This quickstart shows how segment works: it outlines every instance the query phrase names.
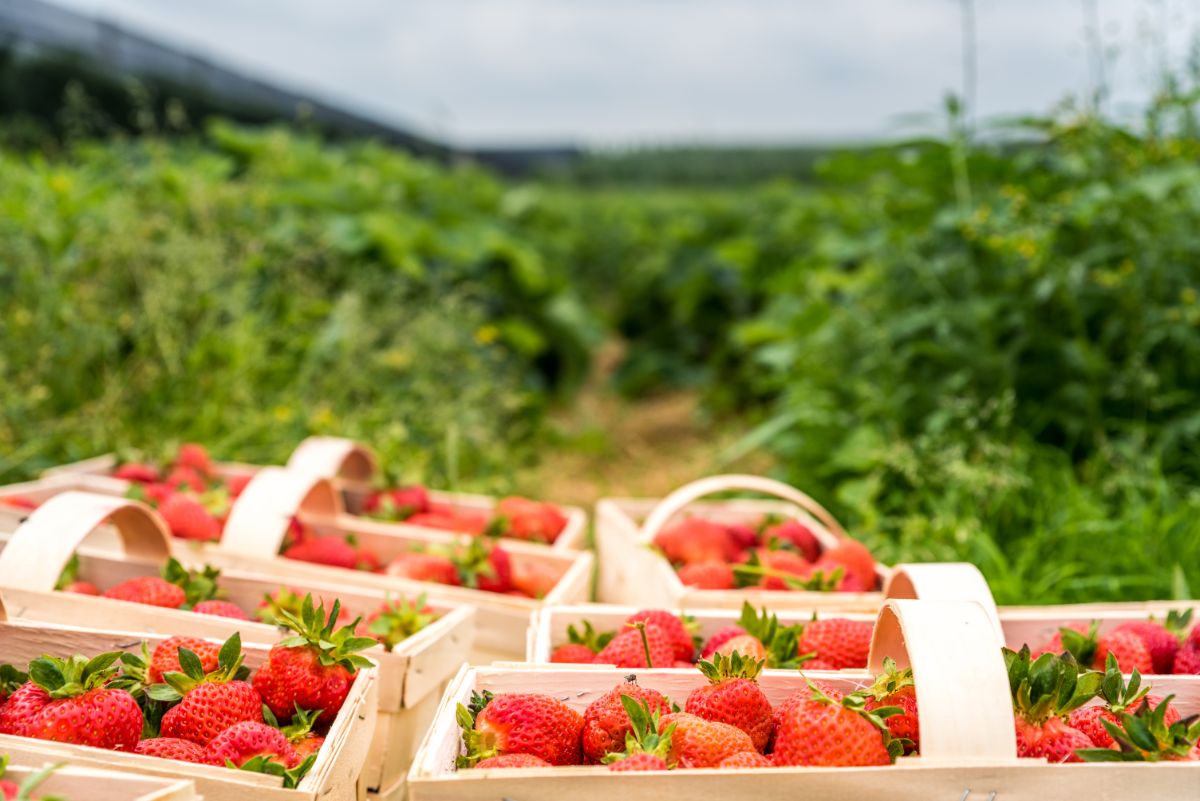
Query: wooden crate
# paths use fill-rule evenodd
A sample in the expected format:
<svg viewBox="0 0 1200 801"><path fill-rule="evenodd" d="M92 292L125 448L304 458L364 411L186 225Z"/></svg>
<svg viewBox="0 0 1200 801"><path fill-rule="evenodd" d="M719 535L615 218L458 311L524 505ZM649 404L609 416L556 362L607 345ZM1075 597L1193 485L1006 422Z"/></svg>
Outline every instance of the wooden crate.
<svg viewBox="0 0 1200 801"><path fill-rule="evenodd" d="M734 590L701 590L683 585L669 562L651 547L654 537L663 527L685 512L719 522L753 522L770 513L798 519L811 529L825 549L848 537L829 512L807 495L781 482L750 475L713 476L688 484L660 500L607 498L596 503L595 530L599 564L598 599L607 603L689 609L740 608L744 601L774 610L835 607L844 611L876 612L884 599L880 592L847 593L841 592L773 591L749 588ZM774 496L775 500L740 499L699 503L706 496L732 491L753 492ZM879 566L880 581L887 578L887 568Z"/></svg>
<svg viewBox="0 0 1200 801"><path fill-rule="evenodd" d="M894 766L859 768L788 768L681 770L668 772L614 773L601 766L455 771L454 760L460 751L462 737L454 718L455 705L468 701L472 690L549 692L579 710L624 680L629 670L589 666L466 667L451 685L409 775L410 801L458 801L511 798L526 801L596 801L704 797L738 801L769 798L800 798L810 801L876 798L904 801L951 799L958 801L1042 801L1046 799L1145 798L1194 799L1200 783L1200 763L1050 765L1043 760L1017 759L1009 685L991 621L975 603L893 600L880 611L871 651L871 671L813 672L809 674L847 690L867 684L886 655L913 669L920 716L922 755L899 759ZM637 671L637 681L678 701L707 680L696 670L657 669ZM765 671L759 682L774 705L806 684L796 671ZM1155 692L1174 693L1182 714L1200 712L1200 689L1162 676Z"/></svg>
<svg viewBox="0 0 1200 801"><path fill-rule="evenodd" d="M180 633L223 640L237 631L244 642L271 645L280 638L280 630L270 625L54 591L55 581L73 552L80 557L80 577L107 586L136 576L155 575L170 555L170 536L161 518L145 505L121 498L68 491L49 500L9 536L0 553L0 584L13 617L44 622L152 633L167 636ZM379 647L368 653L379 665L379 710L376 733L363 775L367 788L374 791L387 790L403 780L416 745L448 681L469 655L474 636L475 608L430 600L438 619L388 652ZM337 598L351 616L370 614L390 595L384 590L287 580L288 588L332 601ZM219 581L227 599L252 612L265 595L281 588L278 579L246 572L226 571ZM79 549L80 544L107 519L125 553Z"/></svg>
<svg viewBox="0 0 1200 801"><path fill-rule="evenodd" d="M189 780L150 777L129 773L61 766L35 790L36 797L57 796L72 801L202 801L196 794L194 783ZM10 763L4 777L20 785L30 774L47 765L57 764L53 753L41 753L38 748L21 749L17 756L17 764Z"/></svg>
<svg viewBox="0 0 1200 801"><path fill-rule="evenodd" d="M287 469L316 478L332 479L343 495L344 508L358 517L377 472L377 462L372 450L367 445L344 438L316 436L303 440L288 458ZM64 478L85 476L100 480L90 488L124 495L130 483L113 478L110 474L117 465L116 457L110 454L48 469L42 473L45 477ZM567 519L567 525L550 548L571 552L587 549L587 513L583 508L567 505L558 505ZM433 502L468 511L491 513L497 505L497 499L491 496L469 493L432 490L428 493ZM217 473L226 477L252 475L264 466L226 462L216 464ZM440 530L400 523L388 523L361 516L360 523L370 522L377 531L394 527L400 531L435 532Z"/></svg>
<svg viewBox="0 0 1200 801"><path fill-rule="evenodd" d="M194 781L197 793L209 801L356 801L366 794L361 777L375 725L378 696L377 670L373 667L359 670L342 709L333 723L310 772L295 789L282 789L280 778L219 767L196 765L134 754L0 734L0 751L26 760L30 754L84 768L108 768L147 776ZM0 602L0 662L24 664L43 655L67 657L79 652L87 655L116 650L138 652L144 640L153 648L165 638L161 636L8 620ZM270 647L264 645L244 644L245 664L255 670L265 661Z"/></svg>

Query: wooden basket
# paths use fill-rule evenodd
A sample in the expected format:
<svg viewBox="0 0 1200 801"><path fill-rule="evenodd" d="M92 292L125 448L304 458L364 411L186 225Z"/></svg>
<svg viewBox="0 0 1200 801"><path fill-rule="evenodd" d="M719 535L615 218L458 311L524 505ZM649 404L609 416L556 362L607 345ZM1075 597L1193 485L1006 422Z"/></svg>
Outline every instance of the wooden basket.
<svg viewBox="0 0 1200 801"><path fill-rule="evenodd" d="M342 491L345 508L357 516L377 474L377 460L372 450L364 444L340 437L313 436L302 441L288 458L287 469L315 478L329 478ZM111 473L118 466L115 455L110 454L74 463L51 468L43 472L43 476L59 479L86 476L93 485L80 487L124 495L130 483L112 477ZM550 548L571 552L583 550L587 547L587 512L581 508L567 505L558 505L568 523ZM430 491L429 496L433 502L468 511L492 513L498 500L490 496L462 492ZM217 473L225 477L252 475L264 467L260 465L227 462L214 465ZM402 523L389 523L362 517L360 523L369 523L378 530L395 527L401 530L428 532L440 530Z"/></svg>
<svg viewBox="0 0 1200 801"><path fill-rule="evenodd" d="M199 801L193 781L141 776L136 774L62 766L55 770L52 775L39 785L36 792L39 797L59 796L71 801ZM21 764L9 764L4 777L19 785L32 773L47 765L57 764L52 754L37 756L37 749L22 749Z"/></svg>
<svg viewBox="0 0 1200 801"><path fill-rule="evenodd" d="M624 680L629 670L584 666L464 668L450 687L408 778L410 801L458 801L511 798L523 801L599 801L705 797L736 801L791 797L808 801L877 798L904 801L954 800L961 801L1121 798L1193 799L1200 784L1200 763L1048 765L1044 760L1017 759L1009 686L991 622L976 603L889 600L879 615L870 656L871 671L811 672L813 676L848 690L867 684L886 656L913 667L920 718L922 754L885 767L720 769L614 773L603 767L479 770L455 771L453 766L462 740L454 716L456 704L468 702L472 690L548 692L579 710ZM707 682L697 670L654 669L636 672L638 682L682 702L691 689ZM759 683L774 705L806 684L796 671L766 671ZM1180 685L1163 676L1155 692L1174 692L1183 715L1200 711L1200 693L1193 685Z"/></svg>
<svg viewBox="0 0 1200 801"><path fill-rule="evenodd" d="M355 801L364 795L361 775L374 730L378 694L377 671L374 667L358 671L344 704L335 719L312 768L296 789L283 789L278 777L107 750L0 734L0 753L10 753L17 761L67 761L76 767L117 769L141 775L194 781L196 791L208 801ZM165 637L8 620L0 601L0 661L24 664L43 655L68 657L76 653L91 655L114 650L138 652L144 639L153 648ZM264 645L244 644L245 664L253 670L265 661L270 647Z"/></svg>
<svg viewBox="0 0 1200 801"><path fill-rule="evenodd" d="M602 499L596 505L595 532L600 565L598 597L606 603L688 609L740 608L744 601L774 610L836 607L845 611L876 612L884 598L880 592L847 593L843 592L777 591L750 588L734 590L702 590L686 586L679 579L670 563L650 546L658 532L685 510L719 522L753 521L772 513L798 519L811 529L825 549L849 537L828 511L804 493L778 481L751 475L723 475L702 479L684 486L660 501L641 499ZM697 504L703 497L730 491L756 492L776 497L773 501L739 499ZM880 568L880 579L886 579L886 569Z"/></svg>
<svg viewBox="0 0 1200 801"><path fill-rule="evenodd" d="M14 617L46 622L151 633L167 636L180 633L223 640L237 631L244 642L272 645L281 635L274 626L90 596L55 592L55 581L73 552L79 555L81 577L95 579L103 586L143 575L155 575L170 555L170 537L161 518L146 506L130 500L71 491L54 497L41 506L9 537L0 556L0 588L4 588L10 611ZM474 636L475 609L465 605L441 604L435 599L429 603L439 618L389 652L377 647L368 654L379 664L379 710L376 733L364 772L366 787L384 794L403 780L420 735L424 732L445 686L469 654ZM331 600L338 599L350 615L365 615L379 607L389 594L381 589L343 587L288 579L287 584L293 590ZM219 582L228 599L251 611L265 595L280 588L281 580L248 572L226 571ZM104 520L108 520L124 554L76 549Z"/></svg>

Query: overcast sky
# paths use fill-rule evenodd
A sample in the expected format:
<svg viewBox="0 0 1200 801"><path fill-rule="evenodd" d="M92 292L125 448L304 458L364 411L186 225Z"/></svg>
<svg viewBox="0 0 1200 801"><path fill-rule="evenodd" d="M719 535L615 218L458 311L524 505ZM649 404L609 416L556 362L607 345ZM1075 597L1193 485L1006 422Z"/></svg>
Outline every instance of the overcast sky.
<svg viewBox="0 0 1200 801"><path fill-rule="evenodd" d="M901 115L936 111L945 92L962 87L961 3L957 0L55 0L61 5L103 16L249 73L459 144L572 142L611 144L692 141L789 141L894 133ZM1046 111L1066 95L1086 90L1090 77L1082 11L1090 0L976 0L978 55L978 116ZM1169 59L1181 61L1200 15L1200 0L1096 0L1104 43L1120 50L1109 72L1115 101L1126 106L1145 97L1165 29Z"/></svg>

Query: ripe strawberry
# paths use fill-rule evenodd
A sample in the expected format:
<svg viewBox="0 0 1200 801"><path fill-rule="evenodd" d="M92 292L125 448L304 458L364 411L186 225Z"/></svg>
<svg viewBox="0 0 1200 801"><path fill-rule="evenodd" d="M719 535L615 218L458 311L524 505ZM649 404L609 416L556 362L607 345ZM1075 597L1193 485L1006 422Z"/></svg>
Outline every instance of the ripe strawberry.
<svg viewBox="0 0 1200 801"><path fill-rule="evenodd" d="M667 667L674 664L675 646L673 640L657 625L639 623L620 632L597 654L594 661L598 664L608 664L626 668Z"/></svg>
<svg viewBox="0 0 1200 801"><path fill-rule="evenodd" d="M866 668L873 629L871 621L855 621L843 618L826 618L813 621L805 625L799 637L798 646L800 653L812 653L823 662L833 665L835 669Z"/></svg>
<svg viewBox="0 0 1200 801"><path fill-rule="evenodd" d="M180 466L172 469L161 482L177 493L190 492L199 494L205 492L206 488L204 480L199 473L190 467Z"/></svg>
<svg viewBox="0 0 1200 801"><path fill-rule="evenodd" d="M216 517L207 510L204 505L197 500L184 494L174 493L159 505L158 510L175 538L203 542L212 542L219 541L221 537L221 526Z"/></svg>
<svg viewBox="0 0 1200 801"><path fill-rule="evenodd" d="M580 763L583 717L571 707L548 695L528 693L507 693L494 696L486 691L472 696L470 707L459 704L456 717L462 731L467 754L459 759L459 767L469 767L488 757L517 753L532 754L553 765L575 765Z"/></svg>
<svg viewBox="0 0 1200 801"><path fill-rule="evenodd" d="M47 657L37 659L30 663L30 681L46 692L46 701L29 717L19 733L27 737L115 750L133 751L136 746L142 729L142 714L136 700L125 690L105 687L118 670L113 666L121 654L112 652L89 659L77 655L65 660ZM28 705L21 711L27 714L33 710L37 700L34 693L21 701ZM17 698L15 694L5 706L6 714Z"/></svg>
<svg viewBox="0 0 1200 801"><path fill-rule="evenodd" d="M512 584L515 589L526 597L537 599L545 598L554 588L561 578L561 572L553 566L542 562L531 560L521 560L513 564Z"/></svg>
<svg viewBox="0 0 1200 801"><path fill-rule="evenodd" d="M1104 725L1105 720L1115 724L1120 722L1119 714L1127 710L1132 712L1146 701L1149 686L1141 686L1141 674L1135 671L1127 685L1124 679L1115 656L1110 654L1106 660L1106 668L1103 680L1099 687L1099 696L1103 703L1074 709L1069 713L1068 722L1071 727L1086 734L1096 747L1115 748L1115 741Z"/></svg>
<svg viewBox="0 0 1200 801"><path fill-rule="evenodd" d="M369 515L383 519L397 521L403 521L414 515L428 512L430 507L429 495L425 487L418 485L413 485L389 490L382 490L371 493L364 502L364 512Z"/></svg>
<svg viewBox="0 0 1200 801"><path fill-rule="evenodd" d="M248 621L249 617L242 609L232 602L221 600L206 600L195 605L191 611L201 614Z"/></svg>
<svg viewBox="0 0 1200 801"><path fill-rule="evenodd" d="M757 751L762 752L766 747L772 731L772 707L756 680L765 663L734 652L729 658L719 653L713 655L712 661L702 661L697 665L711 684L692 690L687 699L685 711L707 720L730 724L746 732Z"/></svg>
<svg viewBox="0 0 1200 801"><path fill-rule="evenodd" d="M1076 751L1075 756L1084 761L1136 761L1147 762L1170 761L1195 761L1200 755L1200 721L1194 715L1184 719L1170 705L1173 695L1156 703L1148 695L1135 709L1118 712L1116 721L1103 720L1102 724L1106 734L1114 740L1112 748L1084 748Z"/></svg>
<svg viewBox="0 0 1200 801"><path fill-rule="evenodd" d="M582 632L573 624L568 626L568 643L559 646L551 655L551 662L560 663L591 663L598 652L612 640L617 632L596 632L590 620L583 620L582 625Z"/></svg>
<svg viewBox="0 0 1200 801"><path fill-rule="evenodd" d="M678 578L684 585L707 590L726 590L735 588L734 574L731 566L723 562L699 562L680 566L677 571Z"/></svg>
<svg viewBox="0 0 1200 801"><path fill-rule="evenodd" d="M24 684L11 693L3 705L0 705L0 734L27 736L26 731L37 715L51 700L48 692L36 683L31 681Z"/></svg>
<svg viewBox="0 0 1200 801"><path fill-rule="evenodd" d="M510 554L493 542L481 538L472 540L466 547L457 548L449 556L455 566L462 585L490 592L503 593L513 590L513 569Z"/></svg>
<svg viewBox="0 0 1200 801"><path fill-rule="evenodd" d="M558 507L548 502L541 502L515 496L511 496L502 499L497 505L495 510L496 524L505 536L535 542L553 543L567 525L567 519Z"/></svg>
<svg viewBox="0 0 1200 801"><path fill-rule="evenodd" d="M118 466L113 472L113 478L138 483L158 482L159 478L159 472L154 466L143 463L132 462Z"/></svg>
<svg viewBox="0 0 1200 801"><path fill-rule="evenodd" d="M609 764L609 770L618 772L633 771L646 771L669 770L668 766L663 758L649 753L641 752L620 759Z"/></svg>
<svg viewBox="0 0 1200 801"><path fill-rule="evenodd" d="M875 683L863 691L867 698L864 709L871 712L893 708L899 711L884 718L888 730L893 738L901 742L904 754L919 753L919 720L915 690L911 668L898 670L895 661L886 656L883 663L884 673L877 677Z"/></svg>
<svg viewBox="0 0 1200 801"><path fill-rule="evenodd" d="M670 639L674 648L675 659L679 661L691 662L694 656L696 647L692 632L696 625L693 619L679 616L664 610L641 610L632 615L625 621L625 625L631 625L640 621L650 624L656 624Z"/></svg>
<svg viewBox="0 0 1200 801"><path fill-rule="evenodd" d="M746 563L750 567L760 566L762 572L756 585L764 589L781 591L803 589L812 570L812 565L800 555L791 551L760 548L752 552L756 558ZM735 570L735 576L747 575L745 567Z"/></svg>
<svg viewBox="0 0 1200 801"><path fill-rule="evenodd" d="M1144 674L1154 673L1154 665L1149 651L1140 637L1131 631L1114 631L1100 637L1097 643L1094 666L1099 667L1104 665L1109 654L1114 654L1123 673L1130 673L1136 670Z"/></svg>
<svg viewBox="0 0 1200 801"><path fill-rule="evenodd" d="M661 718L659 730L665 734L669 726L674 726L667 763L683 768L698 768L715 767L726 758L736 753L755 750L752 740L745 732L734 726L719 722L709 721L689 713L671 713Z"/></svg>
<svg viewBox="0 0 1200 801"><path fill-rule="evenodd" d="M810 681L810 697L795 697L781 712L775 733L772 759L776 766L800 765L825 767L887 765L902 753L902 744L890 738L884 719L865 709L866 696L854 692L839 698L830 697Z"/></svg>
<svg viewBox="0 0 1200 801"><path fill-rule="evenodd" d="M1081 761L1075 753L1076 749L1093 747L1094 743L1083 733L1069 726L1064 717L1092 699L1100 689L1103 676L1095 672L1079 674L1078 665L1071 656L1046 653L1033 660L1027 645L1019 652L1003 649L1014 703L1017 750L1019 757L1045 758L1052 763Z"/></svg>
<svg viewBox="0 0 1200 801"><path fill-rule="evenodd" d="M155 508L160 508L168 499L177 494L176 489L164 482L157 481L138 485L134 485L126 495L137 500L141 500Z"/></svg>
<svg viewBox="0 0 1200 801"><path fill-rule="evenodd" d="M654 543L672 563L685 564L732 561L738 554L738 549L726 528L716 523L693 517L682 520L661 530L654 538Z"/></svg>
<svg viewBox="0 0 1200 801"><path fill-rule="evenodd" d="M809 562L815 562L820 554L820 545L814 533L805 525L797 520L789 520L764 527L760 539L760 544L768 548L785 545L793 548Z"/></svg>
<svg viewBox="0 0 1200 801"><path fill-rule="evenodd" d="M1193 611L1189 609L1182 614L1172 610L1162 624L1153 620L1133 621L1117 626L1113 632L1131 632L1140 638L1150 653L1154 674L1170 674L1175 657L1180 647L1181 634L1189 625Z"/></svg>
<svg viewBox="0 0 1200 801"><path fill-rule="evenodd" d="M490 521L488 515L480 511L456 508L451 506L431 503L428 511L412 515L405 522L409 524L478 536L482 535L488 530Z"/></svg>
<svg viewBox="0 0 1200 801"><path fill-rule="evenodd" d="M803 664L804 670L809 672L814 671L834 671L839 670L831 664L823 660L816 658L804 660Z"/></svg>
<svg viewBox="0 0 1200 801"><path fill-rule="evenodd" d="M719 648L727 642L741 636L747 635L747 633L741 626L735 625L729 625L717 630L704 644L700 655L702 659L706 659L716 652Z"/></svg>
<svg viewBox="0 0 1200 801"><path fill-rule="evenodd" d="M735 523L722 523L738 553L754 547L758 544L759 532L755 526L742 522Z"/></svg>
<svg viewBox="0 0 1200 801"><path fill-rule="evenodd" d="M378 555L373 549L363 546L356 547L356 569L363 570L369 572L381 572L383 565L382 561Z"/></svg>
<svg viewBox="0 0 1200 801"><path fill-rule="evenodd" d="M748 634L744 634L727 641L717 648L711 656L730 656L736 653L755 660L766 661L768 654L766 648L758 638Z"/></svg>
<svg viewBox="0 0 1200 801"><path fill-rule="evenodd" d="M254 477L254 473L237 473L226 477L225 482L225 489L230 499L235 499L239 497Z"/></svg>
<svg viewBox="0 0 1200 801"><path fill-rule="evenodd" d="M38 508L39 502L25 496L16 495L0 498L0 505L3 505L15 508L31 510Z"/></svg>
<svg viewBox="0 0 1200 801"><path fill-rule="evenodd" d="M6 664L0 664L0 711L9 697L29 681L27 674L18 670L14 665Z"/></svg>
<svg viewBox="0 0 1200 801"><path fill-rule="evenodd" d="M70 593L94 596L98 596L101 594L99 589L92 583L85 581L73 581L62 587L60 591Z"/></svg>
<svg viewBox="0 0 1200 801"><path fill-rule="evenodd" d="M834 563L843 567L847 576L853 578L862 591L868 591L876 589L878 582L875 560L868 549L861 542L847 539L828 549L821 556L821 561Z"/></svg>
<svg viewBox="0 0 1200 801"><path fill-rule="evenodd" d="M292 716L292 722L288 725L282 727L272 712L268 709L264 709L264 722L269 726L280 730L294 750L295 758L292 764L298 764L311 755L316 755L326 738L311 731L320 714L320 710L306 710L297 706Z"/></svg>
<svg viewBox="0 0 1200 801"><path fill-rule="evenodd" d="M257 619L268 624L278 626L284 626L282 613L286 611L295 616L299 617L302 613L305 595L293 588L281 587L276 592L265 594L255 613ZM339 617L336 625L342 625L347 611L339 606ZM328 606L332 600L318 595L315 602Z"/></svg>
<svg viewBox="0 0 1200 801"><path fill-rule="evenodd" d="M305 540L289 547L281 554L286 558L311 563L354 569L358 566L358 555L355 547L339 536L326 536Z"/></svg>
<svg viewBox="0 0 1200 801"><path fill-rule="evenodd" d="M460 585L459 573L453 561L447 556L438 553L412 551L400 554L386 568L386 575L420 581L425 581L454 586Z"/></svg>
<svg viewBox="0 0 1200 801"><path fill-rule="evenodd" d="M1200 675L1200 649L1182 648L1176 653L1173 664L1172 673L1178 675ZM1196 630L1200 630L1198 625Z"/></svg>
<svg viewBox="0 0 1200 801"><path fill-rule="evenodd" d="M178 450L175 461L175 466L188 468L202 475L209 476L213 474L213 465L205 447L194 443L184 443Z"/></svg>
<svg viewBox="0 0 1200 801"><path fill-rule="evenodd" d="M478 769L523 768L546 768L554 766L544 760L531 754L518 753L490 757L479 761L474 767Z"/></svg>
<svg viewBox="0 0 1200 801"><path fill-rule="evenodd" d="M166 684L151 687L147 693L156 700L171 702L178 701L161 718L160 736L190 740L200 745L206 745L220 733L234 724L246 721L262 722L262 701L255 689L240 678L246 674L243 669L240 637L236 632L220 647L217 669L206 674L199 656L188 648L180 647L177 652L182 672L166 672L163 677Z"/></svg>
<svg viewBox="0 0 1200 801"><path fill-rule="evenodd" d="M585 645L577 643L568 643L556 648L550 657L550 663L581 664L592 663L596 654Z"/></svg>
<svg viewBox="0 0 1200 801"><path fill-rule="evenodd" d="M103 593L103 597L164 608L179 608L186 602L186 595L183 589L158 576L140 576L120 583Z"/></svg>
<svg viewBox="0 0 1200 801"><path fill-rule="evenodd" d="M147 667L147 677L150 684L163 683L165 673L182 672L179 654L179 648L187 648L200 660L202 672L207 674L216 670L219 664L220 646L198 638L179 636L173 636L161 642L154 650Z"/></svg>
<svg viewBox="0 0 1200 801"><path fill-rule="evenodd" d="M358 632L361 636L370 637L383 644L385 650L389 652L397 645L424 628L437 619L437 614L428 606L426 596L422 593L412 602L403 597L387 600L375 611L371 613Z"/></svg>
<svg viewBox="0 0 1200 801"><path fill-rule="evenodd" d="M239 768L256 757L261 757L286 767L292 767L298 760L297 754L285 735L278 729L261 722L244 721L233 725L216 735L205 748L205 755L212 765L225 765L230 762Z"/></svg>
<svg viewBox="0 0 1200 801"><path fill-rule="evenodd" d="M625 698L644 703L651 712L666 714L671 711L669 701L658 691L640 686L633 681L627 681L606 693L591 703L584 712L581 739L583 758L588 763L600 763L607 754L624 751L626 744L626 739L633 729L633 724L625 708Z"/></svg>
<svg viewBox="0 0 1200 801"><path fill-rule="evenodd" d="M323 605L314 610L311 596L306 596L300 618L285 611L281 613L284 624L296 634L280 641L270 651L266 662L254 676L253 685L262 697L263 703L282 721L290 719L295 708L322 710L319 721L323 726L332 723L345 700L358 669L370 667L372 662L356 652L377 646L375 638L354 636L358 621L341 628L336 628L340 604L336 601L328 616Z"/></svg>
<svg viewBox="0 0 1200 801"><path fill-rule="evenodd" d="M660 717L664 706L670 706L665 698L645 700L621 692L623 688L619 687L609 694L616 693L623 713L621 721L628 726L624 738L624 748L615 742L611 750L603 756L602 761L610 765L610 771L628 771L665 770L675 764L667 761L670 756L676 724L663 724ZM610 717L615 721L618 713L613 712Z"/></svg>
<svg viewBox="0 0 1200 801"><path fill-rule="evenodd" d="M213 764L209 759L203 747L191 741L175 738L157 737L140 740L135 748L135 752L142 755L175 760L199 764Z"/></svg>
<svg viewBox="0 0 1200 801"><path fill-rule="evenodd" d="M774 763L768 757L756 752L740 752L725 758L719 763L718 767L722 768L745 769L772 767Z"/></svg>

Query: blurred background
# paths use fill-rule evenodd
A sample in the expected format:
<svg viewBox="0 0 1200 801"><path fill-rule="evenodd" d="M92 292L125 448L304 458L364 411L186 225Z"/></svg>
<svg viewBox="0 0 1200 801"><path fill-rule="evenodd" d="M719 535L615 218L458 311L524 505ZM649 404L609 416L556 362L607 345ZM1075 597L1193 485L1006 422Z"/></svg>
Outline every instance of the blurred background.
<svg viewBox="0 0 1200 801"><path fill-rule="evenodd" d="M836 4L779 0L385 0L233 2L229 0L0 0L0 479L24 479L51 465L117 448L166 452L181 439L207 443L217 458L278 463L308 433L336 433L372 442L397 478L587 503L604 494L659 495L698 475L735 469L777 475L818 497L884 560L969 559L984 569L1000 602L1188 597L1200 583L1200 2L1176 0L873 0Z"/></svg>

